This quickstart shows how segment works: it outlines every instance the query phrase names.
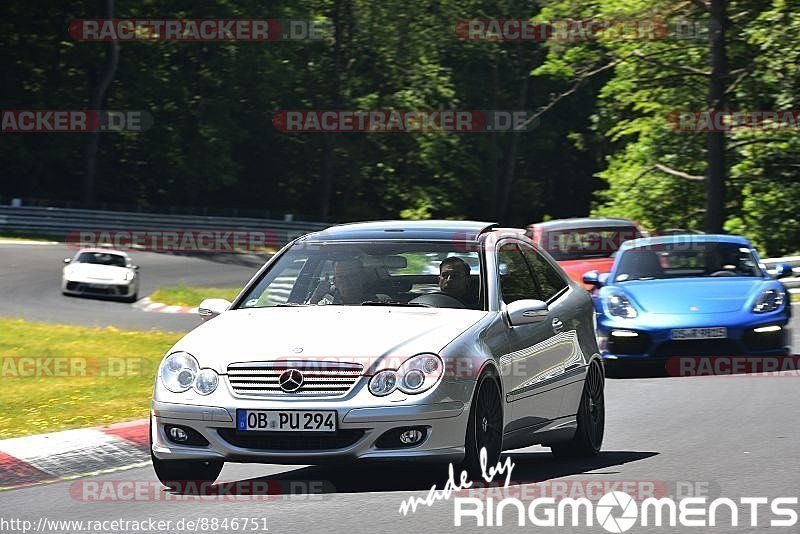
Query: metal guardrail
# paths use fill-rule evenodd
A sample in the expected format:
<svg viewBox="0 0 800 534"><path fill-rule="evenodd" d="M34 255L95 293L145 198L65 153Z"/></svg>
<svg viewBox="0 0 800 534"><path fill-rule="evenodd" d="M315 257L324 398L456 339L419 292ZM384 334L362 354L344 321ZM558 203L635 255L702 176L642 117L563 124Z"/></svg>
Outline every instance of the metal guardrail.
<svg viewBox="0 0 800 534"><path fill-rule="evenodd" d="M278 243L282 245L301 235L327 228L331 224L313 222L273 220L269 219L162 214L40 207L22 207L0 206L0 232L7 231L32 233L45 236L64 237L76 232L94 230L117 231L146 230L160 231L169 230L197 231L204 230L233 230L270 232Z"/></svg>

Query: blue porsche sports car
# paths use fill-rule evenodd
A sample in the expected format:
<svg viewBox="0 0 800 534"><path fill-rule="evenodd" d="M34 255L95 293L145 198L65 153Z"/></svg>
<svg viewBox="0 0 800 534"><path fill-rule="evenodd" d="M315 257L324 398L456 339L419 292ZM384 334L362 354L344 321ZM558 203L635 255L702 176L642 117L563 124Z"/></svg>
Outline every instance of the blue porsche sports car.
<svg viewBox="0 0 800 534"><path fill-rule="evenodd" d="M610 370L632 363L664 362L674 357L764 355L777 356L789 354L790 337L788 329L791 307L785 287L766 273L756 251L745 237L726 235L673 235L627 241L620 247L610 273L587 272L583 281L598 288L595 294L598 339L602 357ZM787 268L780 266L782 275Z"/></svg>

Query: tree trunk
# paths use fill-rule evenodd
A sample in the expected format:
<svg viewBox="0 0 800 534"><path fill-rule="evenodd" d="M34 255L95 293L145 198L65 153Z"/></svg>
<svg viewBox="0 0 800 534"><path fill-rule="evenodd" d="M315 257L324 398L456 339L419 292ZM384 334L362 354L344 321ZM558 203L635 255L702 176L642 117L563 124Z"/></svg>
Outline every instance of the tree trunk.
<svg viewBox="0 0 800 534"><path fill-rule="evenodd" d="M332 20L334 31L334 40L331 61L331 78L332 88L330 101L332 109L342 109L341 85L342 42L345 22L343 17L351 14L349 6L344 5L344 15L342 7L348 0L335 0L332 9ZM320 192L320 203L319 210L322 218L326 219L330 216L335 174L335 167L336 133L325 133L323 139L323 150Z"/></svg>
<svg viewBox="0 0 800 534"><path fill-rule="evenodd" d="M516 162L521 132L519 131L513 131L510 133L511 139L506 155L500 194L499 200L496 210L496 218L501 221L511 225L512 221L507 221L507 215L509 211L509 205L514 182L514 178L516 167ZM521 70L522 78L515 110L525 110L527 105L530 78L533 61L529 64L525 59L525 48L518 43L516 48Z"/></svg>
<svg viewBox="0 0 800 534"><path fill-rule="evenodd" d="M712 131L707 133L707 145L708 153L706 185L706 208L705 231L709 233L718 233L722 232L725 219L725 195L726 175L725 152L725 131ZM726 0L711 0L709 8L710 14L709 28L710 32L711 71L708 96L708 103L711 111L716 113L726 109L725 83L728 78L728 71L725 37L725 8Z"/></svg>
<svg viewBox="0 0 800 534"><path fill-rule="evenodd" d="M89 109L98 113L103 110L108 89L115 76L119 59L119 43L115 41L109 41L107 47L106 62L98 84L91 95ZM90 207L96 204L96 162L101 132L98 128L88 134L89 138L86 154L82 198L82 202ZM106 19L114 19L114 0L106 0Z"/></svg>

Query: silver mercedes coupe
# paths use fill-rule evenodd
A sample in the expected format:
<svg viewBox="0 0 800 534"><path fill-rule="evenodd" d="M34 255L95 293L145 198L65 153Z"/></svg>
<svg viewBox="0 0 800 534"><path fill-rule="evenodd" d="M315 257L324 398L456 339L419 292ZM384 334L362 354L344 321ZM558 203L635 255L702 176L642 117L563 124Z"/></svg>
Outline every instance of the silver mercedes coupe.
<svg viewBox="0 0 800 534"><path fill-rule="evenodd" d="M480 473L481 449L486 449L486 465L494 466L502 451L538 444L548 445L556 456L590 456L600 451L604 430L604 374L595 337L593 304L589 293L518 229L498 228L495 224L464 221L391 221L340 225L296 239L273 256L248 283L232 303L215 298L202 302L199 312L205 323L181 339L164 357L156 376L151 413L152 461L158 478L168 487L184 481L214 482L225 462L308 464L377 460L455 462L471 473Z"/></svg>

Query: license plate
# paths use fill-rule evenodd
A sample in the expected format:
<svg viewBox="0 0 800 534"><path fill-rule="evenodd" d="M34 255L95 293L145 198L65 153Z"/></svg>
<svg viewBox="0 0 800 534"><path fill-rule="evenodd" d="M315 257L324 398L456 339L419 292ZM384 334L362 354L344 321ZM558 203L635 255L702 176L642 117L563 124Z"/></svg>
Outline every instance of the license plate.
<svg viewBox="0 0 800 534"><path fill-rule="evenodd" d="M328 432L334 432L337 428L336 411L270 410L237 410L237 430L242 431Z"/></svg>
<svg viewBox="0 0 800 534"><path fill-rule="evenodd" d="M709 339L727 338L727 329L724 327L709 327L707 328L695 328L673 329L671 332L671 338L674 340Z"/></svg>

